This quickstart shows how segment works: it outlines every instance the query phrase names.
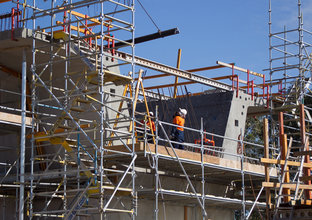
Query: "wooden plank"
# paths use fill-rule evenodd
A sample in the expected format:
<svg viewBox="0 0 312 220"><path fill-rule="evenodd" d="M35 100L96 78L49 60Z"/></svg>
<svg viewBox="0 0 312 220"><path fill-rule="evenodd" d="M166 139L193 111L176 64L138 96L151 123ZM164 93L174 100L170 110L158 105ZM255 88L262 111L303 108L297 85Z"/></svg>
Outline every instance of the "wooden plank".
<svg viewBox="0 0 312 220"><path fill-rule="evenodd" d="M262 182L262 186L268 188L278 188L280 187L280 183L268 182ZM290 189L290 190L295 191L296 187L296 184L288 183L283 183L283 187ZM305 190L307 189L312 190L312 185L306 185L300 184L299 187L299 189L305 189Z"/></svg>
<svg viewBox="0 0 312 220"><path fill-rule="evenodd" d="M86 18L90 21L97 25L101 25L101 21L97 19L93 18L91 18L88 16L84 14L74 11L67 11L68 13L72 13L71 14L81 18ZM104 23L103 25L107 27L109 26L112 27L114 26L110 25ZM110 22L110 20L108 21L104 21L106 22Z"/></svg>
<svg viewBox="0 0 312 220"><path fill-rule="evenodd" d="M94 34L94 33L88 30L85 30L85 26L81 25L79 27L72 25L70 25L71 29L71 30L78 31L79 29L79 32L85 34L83 33L87 32L87 34ZM99 24L92 23L90 24L85 25L88 27L94 26ZM56 21L57 24L59 25L63 25L64 23L60 21ZM58 31L54 31L54 33L61 32L64 30L56 30ZM105 37L102 39L107 40L110 38ZM100 38L98 35L97 38Z"/></svg>
<svg viewBox="0 0 312 220"><path fill-rule="evenodd" d="M300 152L294 152L293 155L296 156L304 156L309 155L307 156L312 156L312 151L302 151Z"/></svg>
<svg viewBox="0 0 312 220"><path fill-rule="evenodd" d="M3 3L11 1L12 0L0 0L0 3Z"/></svg>
<svg viewBox="0 0 312 220"><path fill-rule="evenodd" d="M298 108L298 105L285 105L285 106L274 108L273 111L278 112L290 110Z"/></svg>
<svg viewBox="0 0 312 220"><path fill-rule="evenodd" d="M175 84L167 84L155 86L147 87L145 87L146 90L150 90L160 88L174 87L176 84L177 86L184 85L194 84L197 82L189 81L185 81L187 82L182 82ZM232 77L232 75L227 75L229 76L224 76L212 78L214 80L220 80L227 79ZM180 97L182 96L178 96L176 97Z"/></svg>
<svg viewBox="0 0 312 220"><path fill-rule="evenodd" d="M265 118L263 120L263 131L264 149L264 156L265 158L269 158L269 135L268 120L269 119ZM268 220L270 216L269 207L271 207L271 197L270 188L266 188L266 215ZM270 181L269 171L269 167L268 164L265 164L265 181L268 182Z"/></svg>
<svg viewBox="0 0 312 220"><path fill-rule="evenodd" d="M261 163L268 164L278 164L283 165L285 164L285 160L270 159L266 158L262 158L260 159ZM300 162L292 161L288 161L287 164L289 166L298 166L298 167L300 166ZM312 168L312 163L304 163L303 166L304 167L308 168Z"/></svg>
<svg viewBox="0 0 312 220"><path fill-rule="evenodd" d="M75 11L67 11L67 13L70 13L75 16L82 18L88 18L88 20L89 20L95 23L100 25L102 23L97 19L93 18L89 18L90 17L86 15Z"/></svg>
<svg viewBox="0 0 312 220"><path fill-rule="evenodd" d="M0 121L4 122L5 123L10 123L14 124L21 125L21 123L22 119L20 115L12 114L10 113L0 112ZM31 121L32 123L32 118L30 117L26 117L26 126L30 126L32 125Z"/></svg>
<svg viewBox="0 0 312 220"><path fill-rule="evenodd" d="M305 116L304 105L302 104L299 105L300 119L300 131L302 147L303 145L306 149L303 150L309 151L309 141L308 139L307 144L305 143L306 139L306 133L305 120ZM312 191L310 190L306 191L305 192L305 198L311 200L312 198ZM307 177L311 176L310 170L312 169L305 167L303 171L306 177L307 175ZM308 155L306 155L304 159L306 163L310 163L310 156ZM311 180L307 180L306 179L305 184L311 185Z"/></svg>
<svg viewBox="0 0 312 220"><path fill-rule="evenodd" d="M83 29L79 27L79 28L73 25L70 25L71 29L71 30L78 31L81 33L85 33L85 29ZM61 25L64 23L60 21L56 21L56 24ZM57 30L60 31L64 31L62 30Z"/></svg>
<svg viewBox="0 0 312 220"><path fill-rule="evenodd" d="M224 168L234 169L241 170L241 162L222 158L214 156L208 155L204 155L204 163L217 165ZM180 159L185 159L190 161L201 162L201 154L196 152L192 152L179 149L174 149L176 153ZM144 142L140 142L135 145L135 152L139 154L145 152L151 154L155 154L155 144L148 144L148 147L144 148ZM253 164L247 163L249 162L244 162L244 170L250 172L256 173L264 175L264 166ZM171 147L166 147L158 144L158 155L168 156L174 158L175 158L174 154ZM111 149L116 151L129 152L124 145L116 145L107 147L107 149ZM276 176L276 170L270 175L272 176ZM108 152L108 154L114 154L109 152Z"/></svg>
<svg viewBox="0 0 312 220"><path fill-rule="evenodd" d="M285 168L283 164L281 167L284 172L284 169L286 173L284 174L283 185L284 187L284 184L288 184L290 181L290 176L288 163L289 161L289 152L288 152L287 151L288 147L287 146L287 136L286 134L282 134L281 137L281 159L286 161L287 158L287 164ZM282 191L283 193L283 195L290 195L290 189L283 187ZM284 196L284 202L289 202L290 200L290 196ZM281 114L282 116L284 115L282 114ZM282 125L284 124L282 123L281 123ZM283 122L283 117L282 120ZM287 152L288 154L287 156Z"/></svg>
<svg viewBox="0 0 312 220"><path fill-rule="evenodd" d="M217 64L225 66L231 68L233 67L235 70L239 70L239 71L247 73L248 71L247 69L242 68L235 66L230 65L230 64L219 61L217 61ZM251 71L249 69L249 73L252 75L258 76L262 78L264 77L264 75L253 71Z"/></svg>
<svg viewBox="0 0 312 220"><path fill-rule="evenodd" d="M174 89L174 93L173 98L175 99L177 97L177 93L178 87L177 88L178 84L177 86L178 82L178 76L175 77ZM177 64L176 68L179 69L180 69L181 53L181 49L179 49L178 52Z"/></svg>
<svg viewBox="0 0 312 220"><path fill-rule="evenodd" d="M152 122L149 109L148 104L145 93L143 84L142 80L139 80L138 83L140 83L143 95L144 102L147 115L148 119L149 128L151 132L152 136L153 143L156 144L155 140L154 131L152 126Z"/></svg>
<svg viewBox="0 0 312 220"><path fill-rule="evenodd" d="M138 99L138 97L140 89L140 82L142 79L141 77L144 71L141 69L140 68L139 73L137 84L135 89L134 100L133 105L133 109L132 111L136 112L136 107ZM133 121L131 121L129 127L128 131L131 132L132 132L132 130L135 125ZM130 144L130 139L128 139L127 142L127 144Z"/></svg>
<svg viewBox="0 0 312 220"><path fill-rule="evenodd" d="M312 201L311 200L301 199L300 201L299 199L299 204L302 205L312 205Z"/></svg>
<svg viewBox="0 0 312 220"><path fill-rule="evenodd" d="M301 179L299 180L306 182L307 182L312 180L312 176L304 176L299 178Z"/></svg>
<svg viewBox="0 0 312 220"><path fill-rule="evenodd" d="M204 68L190 69L185 71L190 72L197 72L207 70L217 69L220 68L224 68L224 66L220 65L215 65L217 66L202 67ZM146 76L145 75L144 80L149 79L159 78L161 77L172 76L169 74L157 74L159 75ZM234 63L230 63L231 65L233 64L234 66ZM134 79L137 80L137 79L138 78ZM231 77L226 77L229 78ZM218 78L217 76L216 78ZM212 79L214 79L213 77Z"/></svg>
<svg viewBox="0 0 312 220"><path fill-rule="evenodd" d="M239 79L239 81L238 79L239 83L242 83L247 85L247 81ZM234 78L233 81L237 82L237 78Z"/></svg>

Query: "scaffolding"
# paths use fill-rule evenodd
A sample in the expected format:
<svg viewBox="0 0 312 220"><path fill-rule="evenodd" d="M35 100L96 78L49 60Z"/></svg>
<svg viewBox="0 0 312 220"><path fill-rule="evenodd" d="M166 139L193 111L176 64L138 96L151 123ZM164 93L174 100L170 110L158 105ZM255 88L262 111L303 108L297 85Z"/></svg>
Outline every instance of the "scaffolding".
<svg viewBox="0 0 312 220"><path fill-rule="evenodd" d="M134 150L134 129L126 129L115 127L113 118L117 113L123 116L116 119L121 125L127 122L134 124L134 116L126 114L124 109L117 110L116 105L127 99L134 101L125 94L117 94L113 88L112 84L121 87L128 85L134 88L135 65L134 60L134 44L118 39L115 35L134 40L134 1L126 1L122 3L114 1L51 1L49 8L41 8L42 3L33 1L33 5L27 5L32 11L31 19L32 23L32 90L31 94L32 100L31 163L29 202L29 217L56 217L68 219L73 219L76 215L81 216L99 215L102 219L110 212L128 213L135 219L137 198L135 184L135 164L136 154ZM126 169L106 169L107 157L113 158L119 155L125 155L131 159ZM115 53L115 43L122 43L122 47L130 52L128 61L118 62L118 57ZM127 151L124 152L108 149L104 147L111 140L122 143ZM129 75L120 75L118 67L123 64L128 69ZM131 201L125 206L117 199L123 197ZM98 11L90 16L83 13L91 8ZM45 185L47 175L50 182L44 191L38 186ZM36 202L45 200L45 205L40 207ZM120 105L125 109L127 105ZM61 204L56 206L58 200ZM110 138L114 133L114 139Z"/></svg>
<svg viewBox="0 0 312 220"><path fill-rule="evenodd" d="M302 4L301 0L291 2L293 11L297 14L289 13L296 17L296 22L292 24L292 28L286 27L278 27L277 21L274 26L272 17L275 15L273 11L280 11L281 7L277 7L276 2L269 0L269 15L269 67L270 81L270 138L267 136L267 145L264 157L260 161L266 165L266 179L262 186L262 190L266 188L266 219L290 219L307 216L306 211L300 212L300 208L310 208L311 195L310 166L310 149L309 142L311 118L310 114L311 108L308 106L311 95L310 84L311 86L311 44L307 42L311 41L311 32L303 28L303 17ZM270 182L269 171L269 165L273 165L278 167L279 178L277 183ZM265 133L269 133L269 128L267 123ZM268 150L269 142L272 149Z"/></svg>
<svg viewBox="0 0 312 220"><path fill-rule="evenodd" d="M158 106L155 110L155 118L149 114L150 101L156 100L161 101L189 96L188 91L178 93L179 86L196 83L219 90L233 93L233 97L239 98L240 94L244 94L254 102L261 100L261 107L268 111L274 97L270 96L269 85L281 85L270 78L270 83L265 81L265 75L230 64L218 61L216 66L185 70L158 63L134 55L135 10L134 1L68 1L54 0L50 2L34 1L30 4L18 2L29 15L17 19L21 25L31 29L32 46L31 85L27 85L26 75L23 70L22 108L22 126L26 126L26 116L31 116L31 132L27 135L22 133L21 145L30 140L30 163L25 163L25 147L21 152L21 159L10 167L20 166L20 172L16 174L19 178L19 215L22 220L25 210L28 218L61 218L70 219L94 216L104 219L108 219L115 214L125 215L132 219L137 217L139 200L147 198L153 201L153 219L159 219L162 204L163 215L166 219L165 208L167 201L178 201L185 205L192 204L199 208L202 220L208 217L207 208L212 204L231 204L233 208L241 210L242 219L248 218L247 213L248 208L257 206L263 210L266 206L263 199L259 201L246 193L246 188L253 189L253 181L262 182L265 176L264 172L257 172L261 167L257 158L246 157L243 148L247 144L255 148L269 149L268 143L261 145L243 141L243 130L239 138L232 138L205 131L203 118L198 128L184 127L187 132L193 132L201 138L195 143L183 143L185 151L173 147L176 142L169 137L171 128L177 126L160 119ZM231 142L235 147L240 145L240 152L233 154L226 152L219 146L206 146L206 136L211 136ZM240 194L235 196L217 196L209 194L209 184L214 181L222 183ZM164 85L157 85L144 88L143 80L170 76L175 78L175 83ZM216 77L211 79L198 74L196 72L224 68L230 71L229 75ZM186 182L186 187L173 188L166 181L166 176L170 174ZM143 76L144 69L136 70L135 66L156 71L155 75ZM136 181L146 175L153 176L152 183ZM160 88L174 88L174 92L159 92ZM141 103L145 108L144 112L137 112L137 106ZM21 26L17 25L10 30L14 41L15 29ZM24 70L26 71L26 54L24 51L23 60ZM225 154L235 158L234 162L224 158ZM275 178L274 169L266 176ZM21 16L20 12L14 12L11 17ZM150 125L155 120L155 133ZM271 75L277 70L271 65ZM234 188L233 181L238 179L237 184ZM250 179L250 184L246 178L247 174ZM27 86L31 89L27 95ZM178 78L185 80L179 83ZM30 95L32 100L26 100Z"/></svg>

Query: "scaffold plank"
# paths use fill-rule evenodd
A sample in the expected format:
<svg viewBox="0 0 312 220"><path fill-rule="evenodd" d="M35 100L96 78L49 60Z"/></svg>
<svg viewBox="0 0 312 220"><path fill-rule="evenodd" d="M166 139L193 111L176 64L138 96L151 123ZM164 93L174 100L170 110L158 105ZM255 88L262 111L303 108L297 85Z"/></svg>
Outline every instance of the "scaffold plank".
<svg viewBox="0 0 312 220"><path fill-rule="evenodd" d="M0 123L3 123L16 125L20 126L21 124L21 116L19 115L9 113L1 112L0 113ZM26 117L26 126L29 127L31 126L32 122L32 118L30 117Z"/></svg>
<svg viewBox="0 0 312 220"><path fill-rule="evenodd" d="M270 164L278 164L283 165L285 164L285 160L272 159L266 158L261 158L261 160L259 160L263 163ZM300 162L292 161L287 161L287 165L290 166L298 166L298 167L300 166ZM312 168L312 163L305 163L304 162L303 167L308 168Z"/></svg>
<svg viewBox="0 0 312 220"><path fill-rule="evenodd" d="M265 187L272 188L273 191L275 189L273 188L278 188L280 187L280 183L268 182L262 182L262 186ZM296 184L288 183L282 183L283 187L291 190L294 191L296 190ZM301 184L297 187L299 187L299 189L305 189L312 190L312 185L307 185Z"/></svg>
<svg viewBox="0 0 312 220"><path fill-rule="evenodd" d="M214 156L210 155L204 155L203 162L204 160L204 164L210 164L229 171L233 170L240 171L241 169L241 165L240 161L235 161ZM178 155L181 160L186 161L194 162L200 164L201 162L201 155L200 153L183 150L179 149L175 149L176 154ZM249 162L244 162L244 168L245 172L247 172L262 175L264 176L264 166L255 164L247 163ZM149 154L155 154L156 148L154 144L148 144L149 146L145 148L144 142L140 142L135 145L135 152L139 153L143 153L145 152ZM158 144L158 155L161 156L170 157L175 158L172 149ZM124 145L115 145L107 148L109 149L113 149L117 151L125 151ZM276 176L276 173L272 172L270 176Z"/></svg>

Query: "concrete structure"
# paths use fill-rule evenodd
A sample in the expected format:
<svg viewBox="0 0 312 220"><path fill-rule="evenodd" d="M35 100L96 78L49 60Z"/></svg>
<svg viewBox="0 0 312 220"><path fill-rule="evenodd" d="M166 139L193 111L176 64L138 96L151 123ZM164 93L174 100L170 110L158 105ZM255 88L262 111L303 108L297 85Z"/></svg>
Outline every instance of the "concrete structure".
<svg viewBox="0 0 312 220"><path fill-rule="evenodd" d="M159 108L159 118L164 121L171 122L174 114L180 108L187 109L188 113L185 126L197 129L200 129L200 122L203 117L203 129L207 132L221 136L222 137L207 135L207 138L213 139L215 142L215 146L222 147L223 155L224 158L235 160L240 160L237 156L238 148L238 144L237 140L240 140L240 135L243 140L245 129L245 123L247 119L247 115L256 111L259 112L266 104L266 102L259 103L259 98L254 97L253 101L251 96L243 92L239 92L237 96L235 91L228 92L216 90L210 90L200 95L194 96L190 95L180 98L175 99L151 102L149 104L152 111L156 112L156 104ZM200 139L199 132L185 131L185 141L193 144L196 139ZM138 108L138 111L144 112L145 108L145 104L141 104ZM223 137L227 137L229 139L224 139Z"/></svg>
<svg viewBox="0 0 312 220"><path fill-rule="evenodd" d="M33 22L32 30L17 27L0 33L0 121L1 125L0 138L2 153L0 157L1 169L0 184L0 205L4 219L26 218L105 219L233 219L235 209L244 213L256 203L261 210L265 208L264 198L256 201L251 190L265 180L265 170L263 165L249 163L238 150L239 135L243 136L247 114L260 108L265 108L267 102L262 97L256 98L253 89L257 87L252 84L252 92L242 87L234 85L236 75L226 76L221 79L210 79L197 74L134 56L134 43L124 41L126 31L130 39L134 37L134 5L112 1L78 1L72 4L64 1L62 6L53 5L47 11L37 10L27 20ZM214 89L200 95L177 98L150 90L145 92L142 80L142 70L134 69L135 65L160 72L148 77L155 78L161 75L183 78L189 83L200 83ZM186 108L189 112L186 126L190 129L186 141L186 150L174 149L168 135L172 114L178 107ZM140 139L139 125L150 109L158 114L153 119L157 128L153 143L146 143L148 139ZM87 16L81 13L92 4L106 10L105 4L122 7L117 13L131 13L122 20L112 15L112 11ZM26 50L27 75L26 96L21 94L22 50ZM212 134L216 144L211 154L201 142L196 144L193 139L201 139ZM21 124L21 103L25 98L27 106L26 122ZM265 78L260 74L233 66L237 70ZM123 43L130 50L114 47L114 41ZM27 125L26 135L21 137L20 125ZM25 163L18 159L25 148ZM273 167L270 179L276 179L277 174ZM231 79L232 85L224 83L223 79ZM44 19L49 19L52 23L47 25ZM258 87L264 91L265 83ZM143 134L151 135L147 128ZM25 167L25 175L19 174ZM216 68L229 67L221 64ZM26 145L19 143L24 138ZM155 101L155 97L162 100L167 101ZM143 100L143 104L137 104L139 100ZM200 118L204 119L201 125Z"/></svg>

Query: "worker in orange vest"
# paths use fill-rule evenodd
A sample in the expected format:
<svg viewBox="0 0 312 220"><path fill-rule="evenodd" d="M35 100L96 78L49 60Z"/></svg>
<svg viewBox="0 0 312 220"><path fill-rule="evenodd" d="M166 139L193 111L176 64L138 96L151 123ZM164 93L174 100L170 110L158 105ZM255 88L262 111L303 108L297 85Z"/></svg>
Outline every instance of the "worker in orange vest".
<svg viewBox="0 0 312 220"><path fill-rule="evenodd" d="M151 122L151 126L148 119L147 120L146 126L149 131L151 127L154 135L155 135L156 129L155 124L152 118L153 118L154 115L153 112L149 112L150 117L151 119L150 118ZM150 143L154 143L152 136L148 136L148 142ZM151 131L150 133L152 133Z"/></svg>
<svg viewBox="0 0 312 220"><path fill-rule="evenodd" d="M142 126L146 126L147 136L147 141L150 143L154 143L153 139L151 135L152 134L151 129L152 129L154 135L155 135L156 129L155 124L153 120L153 116L154 116L153 112L149 112L151 124L151 127L148 118L146 117L140 121L140 122L137 128L140 134L142 134L142 136L139 136L138 140L144 140L144 134L145 128ZM147 125L144 125L145 124Z"/></svg>
<svg viewBox="0 0 312 220"><path fill-rule="evenodd" d="M173 121L173 124L180 126L183 126L181 127L173 127L171 132L172 140L178 142L184 142L184 127L183 129L185 122L185 118L188 110L179 108L179 111L175 113ZM184 146L180 144L173 144L173 147L176 148L180 149L184 149Z"/></svg>
<svg viewBox="0 0 312 220"><path fill-rule="evenodd" d="M146 125L149 129L150 127L152 128L154 135L156 131L156 129L155 124L152 118L153 118L154 115L153 112L149 112L149 114L151 118L151 127L149 122L148 118L147 120L147 124Z"/></svg>

